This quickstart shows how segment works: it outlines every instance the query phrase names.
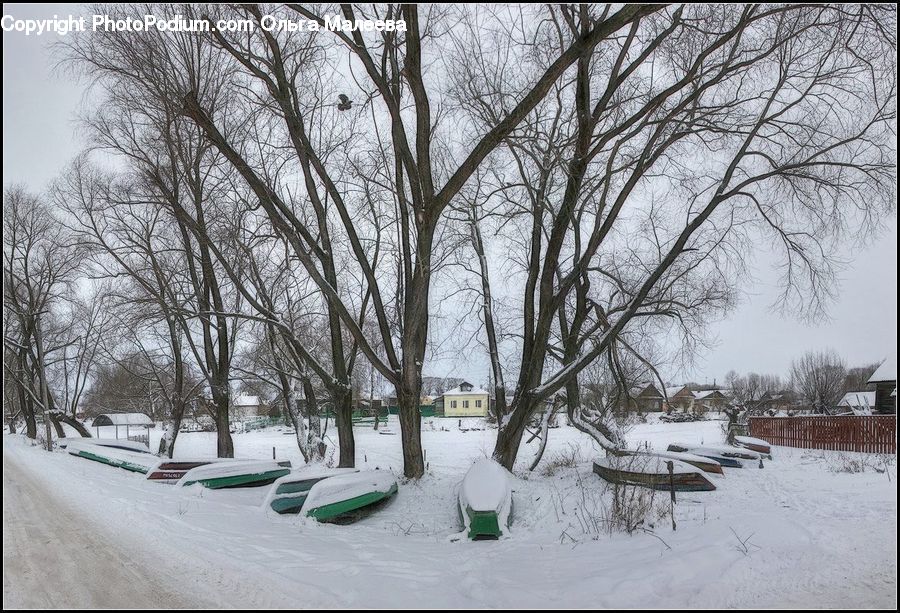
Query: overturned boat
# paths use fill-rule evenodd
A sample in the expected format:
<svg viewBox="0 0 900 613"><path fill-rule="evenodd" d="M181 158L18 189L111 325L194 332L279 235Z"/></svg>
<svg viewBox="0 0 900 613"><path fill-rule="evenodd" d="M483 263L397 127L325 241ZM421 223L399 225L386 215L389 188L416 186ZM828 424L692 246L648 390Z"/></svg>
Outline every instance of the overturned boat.
<svg viewBox="0 0 900 613"><path fill-rule="evenodd" d="M397 493L398 489L397 481L389 471L371 470L337 475L321 479L309 489L300 512L321 522L352 523Z"/></svg>
<svg viewBox="0 0 900 613"><path fill-rule="evenodd" d="M771 460L771 445L765 440L747 436L735 436L734 441L737 446L748 449L769 457Z"/></svg>
<svg viewBox="0 0 900 613"><path fill-rule="evenodd" d="M475 462L466 474L460 486L458 496L458 509L468 538L475 540L496 539L504 534L511 522L512 508L512 490L509 472L494 460L485 458Z"/></svg>
<svg viewBox="0 0 900 613"><path fill-rule="evenodd" d="M69 454L141 474L145 474L159 462L159 458L152 454L135 451L103 446L74 440L69 440L66 446L66 450Z"/></svg>
<svg viewBox="0 0 900 613"><path fill-rule="evenodd" d="M728 446L717 446L689 445L678 443L668 445L668 451L679 452L685 452L704 457L713 459L719 462L723 467L736 468L743 468L743 464L742 460L754 461L758 461L762 458L760 454L751 450Z"/></svg>
<svg viewBox="0 0 900 613"><path fill-rule="evenodd" d="M606 481L617 484L639 486L660 490L691 491L711 491L717 488L697 467L678 460L667 460L658 456L646 456L611 456L599 459L593 463L593 471ZM668 471L671 463L672 472Z"/></svg>
<svg viewBox="0 0 900 613"><path fill-rule="evenodd" d="M689 464L709 473L724 474L721 463L714 459L698 455L692 453L668 451L638 450L639 451L623 450L618 450L611 453L617 456L646 456L662 458L666 460L677 460Z"/></svg>
<svg viewBox="0 0 900 613"><path fill-rule="evenodd" d="M224 462L212 462L197 466L186 471L177 484L184 487L196 484L200 484L207 488L214 489L253 487L258 487L271 484L277 479L290 473L290 462L277 462L273 460L233 460Z"/></svg>
<svg viewBox="0 0 900 613"><path fill-rule="evenodd" d="M360 470L353 468L324 468L301 471L294 471L276 480L272 485L263 506L271 509L280 514L299 514L313 486L324 479L346 474L356 473Z"/></svg>
<svg viewBox="0 0 900 613"><path fill-rule="evenodd" d="M122 439L94 438L93 437L69 437L57 439L57 444L60 448L66 449L70 443L89 444L97 446L106 447L141 453L151 454L152 453L147 445L141 442Z"/></svg>

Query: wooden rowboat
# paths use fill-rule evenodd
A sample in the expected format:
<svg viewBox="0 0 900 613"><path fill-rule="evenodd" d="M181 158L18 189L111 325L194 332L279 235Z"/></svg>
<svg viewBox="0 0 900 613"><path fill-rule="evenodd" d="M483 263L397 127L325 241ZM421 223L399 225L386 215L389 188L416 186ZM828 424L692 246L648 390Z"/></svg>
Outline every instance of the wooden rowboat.
<svg viewBox="0 0 900 613"><path fill-rule="evenodd" d="M302 514L321 522L348 523L355 521L398 493L398 483L389 471L375 470L338 475L320 480L311 487L301 509Z"/></svg>
<svg viewBox="0 0 900 613"><path fill-rule="evenodd" d="M721 463L714 459L690 453L683 452L642 450L637 451L623 450L611 452L615 456L646 456L662 458L665 460L677 460L689 464L709 473L724 474Z"/></svg>
<svg viewBox="0 0 900 613"><path fill-rule="evenodd" d="M759 453L748 449L724 445L722 446L714 446L690 445L678 443L669 444L668 451L686 452L705 457L711 458L717 460L725 467L743 468L742 460L756 461L760 461L762 457Z"/></svg>
<svg viewBox="0 0 900 613"><path fill-rule="evenodd" d="M274 461L246 460L235 460L227 462L215 462L198 466L187 471L177 484L184 487L199 483L207 488L214 489L249 487L257 487L271 484L277 479L290 473L290 468Z"/></svg>
<svg viewBox="0 0 900 613"><path fill-rule="evenodd" d="M314 470L295 471L276 480L272 485L269 493L264 503L264 508L270 508L280 514L295 514L299 513L312 487L317 483L325 479L344 474L356 473L360 470L353 468L335 468Z"/></svg>
<svg viewBox="0 0 900 613"><path fill-rule="evenodd" d="M770 457L771 459L771 446L767 441L756 438L744 436L735 436L734 439L736 445Z"/></svg>
<svg viewBox="0 0 900 613"><path fill-rule="evenodd" d="M649 456L621 457L612 456L596 460L593 465L594 472L607 481L618 484L646 487L659 490L692 491L712 491L716 489L715 485L706 478L703 473L694 466L677 460L665 460L661 458ZM673 474L669 473L668 465L671 461Z"/></svg>
<svg viewBox="0 0 900 613"><path fill-rule="evenodd" d="M496 539L503 535L510 524L512 511L512 490L508 471L493 460L484 458L478 461L469 469L460 486L458 497L458 509L468 537L473 540Z"/></svg>

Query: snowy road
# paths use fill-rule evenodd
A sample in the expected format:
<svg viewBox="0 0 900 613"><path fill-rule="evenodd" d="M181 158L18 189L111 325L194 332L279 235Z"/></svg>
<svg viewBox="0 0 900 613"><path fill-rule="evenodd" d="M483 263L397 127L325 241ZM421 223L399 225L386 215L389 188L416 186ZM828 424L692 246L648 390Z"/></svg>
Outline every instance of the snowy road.
<svg viewBox="0 0 900 613"><path fill-rule="evenodd" d="M188 608L210 606L206 602L174 592L167 585L174 583L158 569L166 567L163 560L158 567L149 563L144 552L129 552L97 530L95 526L63 500L42 487L43 483L30 478L28 472L3 450L3 608Z"/></svg>

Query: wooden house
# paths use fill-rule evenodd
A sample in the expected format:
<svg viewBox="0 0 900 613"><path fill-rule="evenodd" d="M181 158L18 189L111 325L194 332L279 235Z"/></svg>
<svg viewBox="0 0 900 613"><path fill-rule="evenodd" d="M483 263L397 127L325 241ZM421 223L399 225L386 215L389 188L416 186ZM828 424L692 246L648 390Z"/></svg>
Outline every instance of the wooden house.
<svg viewBox="0 0 900 613"><path fill-rule="evenodd" d="M896 358L887 358L878 368L868 380L868 385L875 385L875 397L873 413L878 414L896 414Z"/></svg>
<svg viewBox="0 0 900 613"><path fill-rule="evenodd" d="M666 401L664 403L664 409L668 412L674 411L683 412L688 412L692 411L694 402L694 395L686 385L674 386L665 388Z"/></svg>
<svg viewBox="0 0 900 613"><path fill-rule="evenodd" d="M483 389L477 388L468 382L464 381L457 386L446 391L434 400L436 414L448 417L486 417L489 406L489 393Z"/></svg>

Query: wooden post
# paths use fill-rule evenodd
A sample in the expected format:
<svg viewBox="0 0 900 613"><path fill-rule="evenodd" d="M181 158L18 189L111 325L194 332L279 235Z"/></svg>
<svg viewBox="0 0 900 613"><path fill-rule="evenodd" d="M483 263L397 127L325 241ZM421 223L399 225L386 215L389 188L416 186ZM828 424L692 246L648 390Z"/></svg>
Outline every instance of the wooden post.
<svg viewBox="0 0 900 613"><path fill-rule="evenodd" d="M667 461L666 464L669 472L670 482L670 493L671 497L670 504L670 511L672 519L672 526L674 532L677 528L674 513L674 506L676 502L674 479L674 466L673 461Z"/></svg>

